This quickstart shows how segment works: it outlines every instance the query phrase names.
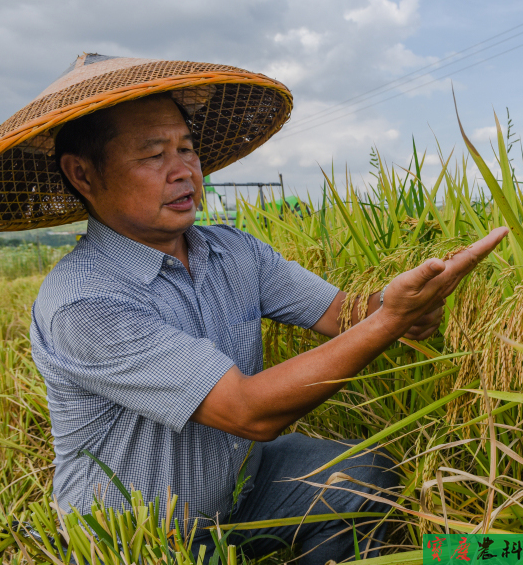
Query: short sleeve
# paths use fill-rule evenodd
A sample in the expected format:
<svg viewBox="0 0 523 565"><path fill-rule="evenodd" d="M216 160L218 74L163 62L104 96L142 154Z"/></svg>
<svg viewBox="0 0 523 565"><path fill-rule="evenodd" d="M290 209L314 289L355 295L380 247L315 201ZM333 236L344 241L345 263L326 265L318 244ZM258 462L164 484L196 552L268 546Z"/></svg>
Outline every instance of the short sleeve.
<svg viewBox="0 0 523 565"><path fill-rule="evenodd" d="M249 236L251 243L257 255L257 262L259 266L260 297L262 316L287 324L292 324L308 329L318 321L330 305L339 291L336 287L315 274L304 268L294 261L287 261L269 245Z"/></svg>
<svg viewBox="0 0 523 565"><path fill-rule="evenodd" d="M51 329L54 363L64 376L90 392L102 396L143 416L180 432L192 414L218 381L235 363L216 348L207 338L195 338L163 321L155 308L125 300L95 298L80 300L58 310L53 317Z"/></svg>

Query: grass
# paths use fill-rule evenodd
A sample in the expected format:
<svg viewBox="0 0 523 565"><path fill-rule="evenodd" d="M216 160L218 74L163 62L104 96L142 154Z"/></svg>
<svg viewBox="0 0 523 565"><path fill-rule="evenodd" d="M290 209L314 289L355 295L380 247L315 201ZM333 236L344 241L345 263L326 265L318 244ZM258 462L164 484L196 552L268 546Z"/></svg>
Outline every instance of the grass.
<svg viewBox="0 0 523 565"><path fill-rule="evenodd" d="M6 246L0 247L0 278L4 280L13 280L22 277L48 273L61 257L71 250L73 246L54 247L47 245L32 243L29 243L16 246Z"/></svg>
<svg viewBox="0 0 523 565"><path fill-rule="evenodd" d="M389 553L412 550L399 556L385 555L376 562L420 562L422 534L432 532L500 532L523 533L522 477L523 445L521 426L523 419L523 354L517 343L523 341L523 198L499 127L497 156L503 179L499 185L464 134L471 155L489 188L489 195L470 182L466 158L453 162L452 155L441 155L441 172L433 187L423 183L423 158L414 145L412 162L404 168L387 166L377 150L372 158L374 181L360 194L347 174L343 182L324 172L324 195L318 207L311 200L299 203L302 215L268 206L264 209L239 200L235 223L349 293L344 317L347 326L355 296L367 297L400 273L431 257L448 257L501 224L511 227L510 235L483 264L463 281L449 300L440 332L422 344L402 339L379 357L341 391L292 427L295 431L332 439L361 437L365 440L337 459L342 460L377 442L386 445L396 461L402 488L389 516ZM5 519L15 517L51 533L58 517L43 495L50 493L52 448L44 387L31 360L28 340L29 308L43 276L35 275L11 280L5 276L0 282L0 299L2 343L0 373L0 400L5 417L0 434L0 455L7 463L0 472L0 510ZM136 523L151 521L151 508L134 492L133 516L115 517L120 532L114 535L109 510L95 506L92 515L110 536L129 541L130 559L140 554L145 562L155 562L148 545L158 560L171 560L165 546L169 528L156 522L137 535ZM265 366L270 366L323 342L325 338L306 330L264 322ZM94 547L75 517L64 519L63 534L80 536L74 547L92 564L111 548ZM188 550L190 539L171 531L172 549L191 562ZM30 555L42 554L31 540L18 538ZM220 554L222 563L234 563L232 555ZM350 477L335 486L351 489ZM10 559L18 563L25 556L15 551ZM304 480L314 485L316 468ZM32 259L23 264L34 270L34 247ZM257 527L270 527L275 522L257 523ZM279 195L268 195L268 201L276 201ZM18 274L35 272L21 267ZM238 531L253 525L238 524ZM111 553L109 562L120 559ZM221 535L232 526L222 526ZM131 562L125 553L122 562Z"/></svg>

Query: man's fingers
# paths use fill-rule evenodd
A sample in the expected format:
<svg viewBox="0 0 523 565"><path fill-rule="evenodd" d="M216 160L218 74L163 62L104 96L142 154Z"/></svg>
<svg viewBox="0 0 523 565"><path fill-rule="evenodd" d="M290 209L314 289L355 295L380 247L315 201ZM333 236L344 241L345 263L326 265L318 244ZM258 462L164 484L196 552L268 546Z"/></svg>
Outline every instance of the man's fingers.
<svg viewBox="0 0 523 565"><path fill-rule="evenodd" d="M443 317L443 308L439 307L433 311L426 314L422 316L414 323L412 328L421 328L425 329L441 321Z"/></svg>
<svg viewBox="0 0 523 565"><path fill-rule="evenodd" d="M419 341L425 340L429 337L439 328L439 323L438 325L434 325L420 333L411 333L412 328L406 333L404 337L408 339Z"/></svg>
<svg viewBox="0 0 523 565"><path fill-rule="evenodd" d="M444 294L447 296L453 292L461 280L476 267L478 263L488 256L508 233L508 228L503 227L494 229L487 236L476 242L465 250L459 252L450 259L446 261L447 268L445 274L447 281L447 287Z"/></svg>
<svg viewBox="0 0 523 565"><path fill-rule="evenodd" d="M504 227L500 227L493 230L485 237L470 246L469 251L473 253L481 260L488 256L509 232L508 228Z"/></svg>
<svg viewBox="0 0 523 565"><path fill-rule="evenodd" d="M385 296L383 307L383 311L394 323L403 324L402 331L414 322L406 336L417 340L425 339L438 327L441 320L441 313L430 314L441 305L443 300L451 294L462 279L501 242L508 232L508 228L497 228L484 238L445 261L436 258L430 259L418 267L400 275L391 282ZM424 314L430 316L420 321ZM425 330L429 323L429 328Z"/></svg>
<svg viewBox="0 0 523 565"><path fill-rule="evenodd" d="M443 318L443 302L440 302L441 306L437 308L433 311L420 317L408 331L405 337L418 340L425 339L426 334L431 335L435 330L433 329L439 327Z"/></svg>
<svg viewBox="0 0 523 565"><path fill-rule="evenodd" d="M489 255L509 232L508 228L504 227L500 227L493 230L485 237L468 247L466 251L471 254L479 262ZM449 263L456 259L456 260L460 257L461 253L459 253L449 260Z"/></svg>
<svg viewBox="0 0 523 565"><path fill-rule="evenodd" d="M409 335L418 336L424 334L427 330L431 328L438 327L441 325L442 319L441 318L434 320L430 323L422 325L413 325L408 331Z"/></svg>
<svg viewBox="0 0 523 565"><path fill-rule="evenodd" d="M440 280L441 290L444 296L450 295L455 289L464 276L471 272L481 261L489 255L508 233L508 228L502 227L493 230L486 236L473 244L466 249L458 253L443 263L445 264L444 274ZM424 267L426 264L438 260L431 259L420 267Z"/></svg>
<svg viewBox="0 0 523 565"><path fill-rule="evenodd" d="M445 262L437 258L433 258L426 261L418 267L410 271L409 274L411 277L410 285L414 290L419 291L423 289L428 282L442 273L446 268Z"/></svg>

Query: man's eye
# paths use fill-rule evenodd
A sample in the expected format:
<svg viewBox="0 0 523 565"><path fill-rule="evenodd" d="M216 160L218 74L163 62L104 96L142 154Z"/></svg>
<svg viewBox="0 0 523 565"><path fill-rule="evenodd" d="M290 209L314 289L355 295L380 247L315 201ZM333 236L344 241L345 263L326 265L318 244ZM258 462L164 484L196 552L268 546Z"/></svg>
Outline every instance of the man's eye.
<svg viewBox="0 0 523 565"><path fill-rule="evenodd" d="M154 155L148 158L151 159L158 159L162 157L163 155L163 153L159 153L159 154Z"/></svg>

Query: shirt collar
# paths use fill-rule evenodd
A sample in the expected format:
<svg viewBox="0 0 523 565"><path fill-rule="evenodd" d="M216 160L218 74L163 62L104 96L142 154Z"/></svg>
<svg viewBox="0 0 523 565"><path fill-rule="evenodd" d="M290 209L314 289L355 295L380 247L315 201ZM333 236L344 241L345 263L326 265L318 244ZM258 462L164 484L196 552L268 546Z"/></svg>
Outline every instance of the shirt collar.
<svg viewBox="0 0 523 565"><path fill-rule="evenodd" d="M86 237L88 241L95 245L97 249L126 271L132 278L136 278L146 284L150 284L158 274L165 260L171 257L167 254L122 235L100 222L90 215L88 219L87 233ZM225 251L223 247L207 238L203 232L194 226L190 226L185 233L190 255L194 257L199 261L206 261L210 250L221 255Z"/></svg>
<svg viewBox="0 0 523 565"><path fill-rule="evenodd" d="M185 233L189 249L195 250L197 248L204 248L209 249L214 252L220 255L226 252L225 248L220 245L207 236L205 232L205 228L199 228L193 225L185 232Z"/></svg>

